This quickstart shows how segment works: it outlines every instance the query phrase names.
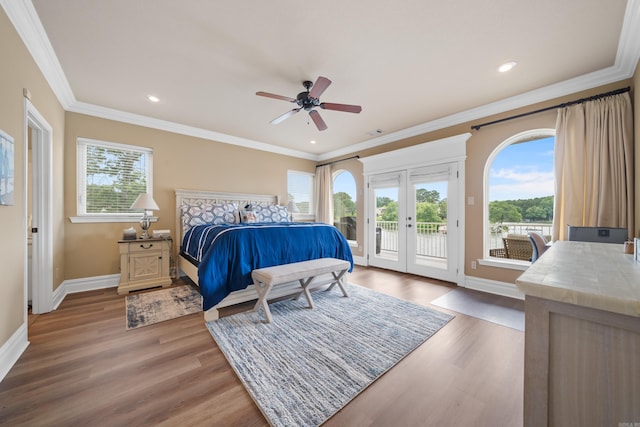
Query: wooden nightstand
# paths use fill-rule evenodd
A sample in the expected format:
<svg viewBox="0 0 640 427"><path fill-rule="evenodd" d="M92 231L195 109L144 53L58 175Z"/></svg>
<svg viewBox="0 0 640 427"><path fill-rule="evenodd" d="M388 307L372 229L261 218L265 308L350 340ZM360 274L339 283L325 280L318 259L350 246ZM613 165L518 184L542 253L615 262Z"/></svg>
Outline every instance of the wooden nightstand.
<svg viewBox="0 0 640 427"><path fill-rule="evenodd" d="M172 242L171 238L148 238L150 239L127 240L118 240L120 256L120 268L121 274L118 289L118 294L126 294L131 291L160 286L165 287L169 287L172 282L170 275L170 255Z"/></svg>

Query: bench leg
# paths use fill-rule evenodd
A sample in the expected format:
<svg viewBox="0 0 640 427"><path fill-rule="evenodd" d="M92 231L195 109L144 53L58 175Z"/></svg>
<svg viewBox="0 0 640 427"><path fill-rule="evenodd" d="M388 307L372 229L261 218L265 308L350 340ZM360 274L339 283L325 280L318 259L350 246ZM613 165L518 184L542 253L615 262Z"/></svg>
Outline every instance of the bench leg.
<svg viewBox="0 0 640 427"><path fill-rule="evenodd" d="M314 303L309 290L309 286L313 280L314 278L313 276L306 279L299 279L299 281L303 289L303 292L308 302L309 306L309 308L313 309L314 307Z"/></svg>
<svg viewBox="0 0 640 427"><path fill-rule="evenodd" d="M258 311L262 307L264 311L267 323L272 323L272 316L269 309L267 297L273 285L266 285L261 282L255 284L255 288L257 292L259 297L257 302L254 307L254 311Z"/></svg>
<svg viewBox="0 0 640 427"><path fill-rule="evenodd" d="M338 273L334 272L332 272L333 278L334 276L334 281L329 287L327 290L328 291L332 290L335 285L337 284L340 288L342 292L344 297L348 297L348 294L345 289L342 282L343 277L347 271L348 270L343 270Z"/></svg>

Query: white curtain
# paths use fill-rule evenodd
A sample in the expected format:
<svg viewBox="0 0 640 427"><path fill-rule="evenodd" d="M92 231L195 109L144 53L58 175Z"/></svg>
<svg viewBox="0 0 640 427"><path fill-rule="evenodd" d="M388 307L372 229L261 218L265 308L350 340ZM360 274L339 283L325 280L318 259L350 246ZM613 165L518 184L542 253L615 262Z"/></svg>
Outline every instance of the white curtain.
<svg viewBox="0 0 640 427"><path fill-rule="evenodd" d="M326 165L316 168L316 221L329 224L333 224L333 203L332 174L331 165Z"/></svg>
<svg viewBox="0 0 640 427"><path fill-rule="evenodd" d="M628 228L632 236L634 225L633 208L634 204L633 165L633 127L631 101L628 92L607 97L559 109L556 126L555 155L555 171L556 183L553 232L553 240L567 240L567 225L613 227Z"/></svg>

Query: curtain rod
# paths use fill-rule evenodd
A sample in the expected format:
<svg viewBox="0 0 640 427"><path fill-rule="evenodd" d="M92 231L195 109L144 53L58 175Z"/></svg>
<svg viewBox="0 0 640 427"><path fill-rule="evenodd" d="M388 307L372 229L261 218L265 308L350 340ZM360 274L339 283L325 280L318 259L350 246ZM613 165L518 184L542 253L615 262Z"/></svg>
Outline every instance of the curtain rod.
<svg viewBox="0 0 640 427"><path fill-rule="evenodd" d="M535 114L558 108L564 108L573 105L584 103L584 102L596 100L604 97L616 95L624 93L630 91L630 86L625 88L619 89L608 92L560 104L540 109L533 111L512 116L481 124L471 126L471 129L478 130L483 127L507 121L514 119L523 117Z"/></svg>
<svg viewBox="0 0 640 427"><path fill-rule="evenodd" d="M344 161L345 161L353 159L359 159L360 157L359 155L355 155L355 156L350 157L334 161L322 164L316 165L316 168L324 166L330 165Z"/></svg>

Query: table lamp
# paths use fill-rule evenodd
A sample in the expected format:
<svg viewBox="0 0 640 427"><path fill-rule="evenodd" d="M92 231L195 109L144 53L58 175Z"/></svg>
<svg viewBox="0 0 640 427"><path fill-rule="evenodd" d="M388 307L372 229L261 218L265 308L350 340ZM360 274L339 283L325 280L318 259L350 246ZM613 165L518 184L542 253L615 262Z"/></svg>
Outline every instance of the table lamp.
<svg viewBox="0 0 640 427"><path fill-rule="evenodd" d="M293 216L294 213L298 213L300 212L297 206L294 201L295 200L289 200L288 205L287 203L287 208L290 214L290 221L292 222L294 221Z"/></svg>
<svg viewBox="0 0 640 427"><path fill-rule="evenodd" d="M140 238L143 239L149 239L148 230L150 227L152 211L160 209L150 194L146 193L141 193L134 202L131 206L131 209L143 210L143 216L140 222L141 229L144 231Z"/></svg>

